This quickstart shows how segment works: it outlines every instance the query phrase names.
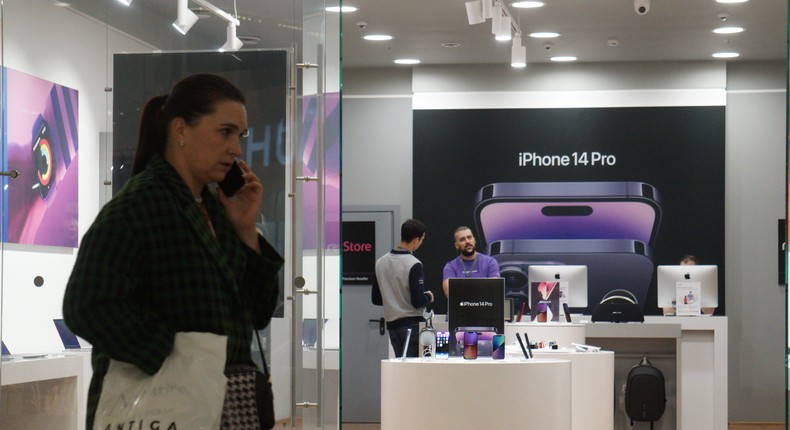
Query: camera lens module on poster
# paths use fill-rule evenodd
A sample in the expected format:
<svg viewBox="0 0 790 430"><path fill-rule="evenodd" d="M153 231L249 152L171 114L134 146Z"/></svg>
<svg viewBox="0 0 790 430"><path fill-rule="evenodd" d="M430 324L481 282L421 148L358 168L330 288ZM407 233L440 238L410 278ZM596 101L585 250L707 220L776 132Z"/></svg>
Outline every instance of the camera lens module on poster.
<svg viewBox="0 0 790 430"><path fill-rule="evenodd" d="M33 187L38 189L42 199L46 199L54 182L55 170L54 156L49 135L49 128L47 124L39 114L33 130L32 151L32 156L33 166L36 172L37 182Z"/></svg>

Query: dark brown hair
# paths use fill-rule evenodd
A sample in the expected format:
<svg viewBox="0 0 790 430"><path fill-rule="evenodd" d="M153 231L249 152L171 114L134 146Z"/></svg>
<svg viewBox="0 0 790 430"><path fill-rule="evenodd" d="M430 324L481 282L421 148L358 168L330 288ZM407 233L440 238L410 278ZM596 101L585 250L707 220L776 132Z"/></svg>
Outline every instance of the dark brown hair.
<svg viewBox="0 0 790 430"><path fill-rule="evenodd" d="M244 94L237 87L224 78L210 74L196 74L187 77L175 84L169 95L155 96L146 103L142 113L138 135L138 142L132 172L132 176L142 171L155 154L163 155L166 147L168 135L168 127L171 121L176 118L182 118L188 125L194 125L200 117L214 113L217 103L224 101L235 101L246 105Z"/></svg>

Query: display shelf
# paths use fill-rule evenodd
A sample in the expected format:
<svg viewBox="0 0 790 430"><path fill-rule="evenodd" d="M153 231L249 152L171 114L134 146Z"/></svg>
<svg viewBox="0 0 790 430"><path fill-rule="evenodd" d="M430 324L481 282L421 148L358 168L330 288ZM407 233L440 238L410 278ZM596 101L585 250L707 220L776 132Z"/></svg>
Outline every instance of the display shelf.
<svg viewBox="0 0 790 430"><path fill-rule="evenodd" d="M709 316L678 317L670 316L647 316L644 323L586 323L587 342L615 352L615 381L619 390L631 365L636 364L641 356L656 357L650 361L665 373L668 402L665 415L655 426L656 430L668 429L691 430L699 429L726 430L728 419L728 360L727 317ZM614 429L626 429L630 427L620 412L620 419L616 418ZM590 317L580 317L576 322L584 322Z"/></svg>
<svg viewBox="0 0 790 430"><path fill-rule="evenodd" d="M54 428L68 430L78 430L84 428L85 399L87 394L84 390L84 357L73 355L64 355L59 354L31 359L16 358L2 363L0 377L3 407L0 411L0 430L27 428Z"/></svg>

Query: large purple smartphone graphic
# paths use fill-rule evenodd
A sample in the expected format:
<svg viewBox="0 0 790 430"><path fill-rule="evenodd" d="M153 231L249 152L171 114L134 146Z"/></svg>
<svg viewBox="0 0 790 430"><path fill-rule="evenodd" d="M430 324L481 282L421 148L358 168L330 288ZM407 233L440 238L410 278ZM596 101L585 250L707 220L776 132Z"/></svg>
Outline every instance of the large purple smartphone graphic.
<svg viewBox="0 0 790 430"><path fill-rule="evenodd" d="M475 217L481 242L486 243L510 239L628 239L637 240L654 247L661 216L659 192L648 184L637 182L558 182L536 183L519 183L496 183L485 186L478 192L475 210Z"/></svg>
<svg viewBox="0 0 790 430"><path fill-rule="evenodd" d="M624 288L632 291L643 306L653 276L652 248L656 241L661 218L661 205L658 191L652 186L643 182L625 181L621 182L552 182L494 183L481 188L477 195L475 217L480 241L486 245L486 252L499 262L501 275L506 281L506 297L513 298L517 306L529 296L528 268L530 264L588 265L588 307L585 311L591 311L606 293L615 288Z"/></svg>

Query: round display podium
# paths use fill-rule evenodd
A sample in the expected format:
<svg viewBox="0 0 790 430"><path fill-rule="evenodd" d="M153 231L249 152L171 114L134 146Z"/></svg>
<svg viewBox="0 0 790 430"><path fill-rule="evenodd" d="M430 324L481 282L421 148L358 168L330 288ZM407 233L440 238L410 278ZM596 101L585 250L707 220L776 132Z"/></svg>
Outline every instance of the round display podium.
<svg viewBox="0 0 790 430"><path fill-rule="evenodd" d="M545 430L571 430L571 361L552 358L538 358L527 360L520 358L507 358L503 360L494 360L489 357L472 360L453 357L447 360L426 359L418 358L381 360L381 430L424 429L438 430L514 428L533 428Z"/></svg>

